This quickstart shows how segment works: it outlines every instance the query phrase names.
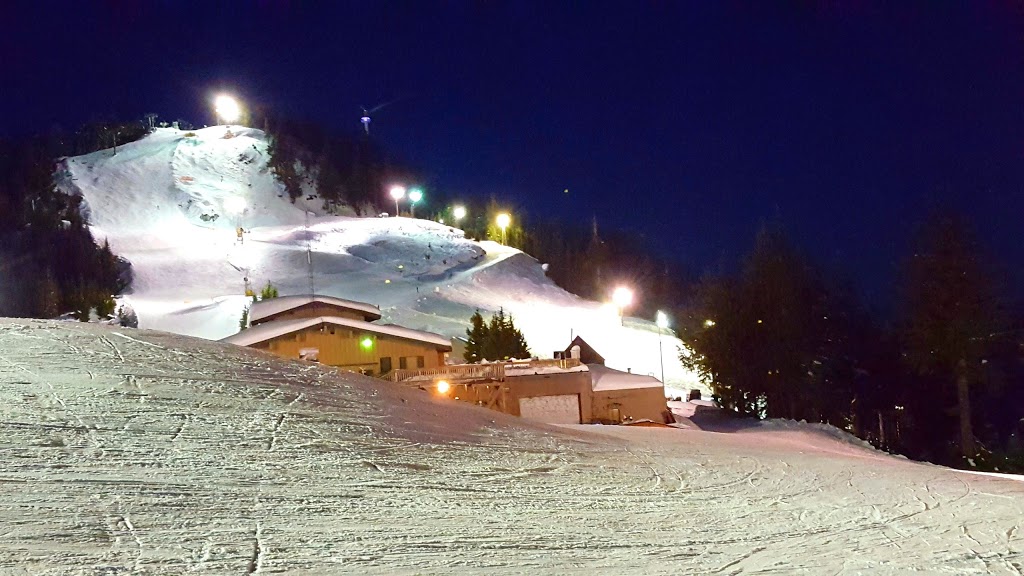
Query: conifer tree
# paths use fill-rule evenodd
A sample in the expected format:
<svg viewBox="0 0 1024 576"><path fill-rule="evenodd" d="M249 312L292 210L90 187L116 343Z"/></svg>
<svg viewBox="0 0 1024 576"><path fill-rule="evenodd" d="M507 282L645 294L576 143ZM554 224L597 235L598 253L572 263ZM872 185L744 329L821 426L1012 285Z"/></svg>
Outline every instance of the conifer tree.
<svg viewBox="0 0 1024 576"><path fill-rule="evenodd" d="M937 388L919 391L929 399L932 407L922 406L922 410L933 412L931 418L940 419L948 406L959 418L959 446L962 457L974 457L977 453L971 418L971 388L979 384L980 376L978 372L990 334L996 331L996 312L990 284L981 266L977 248L966 225L957 217L950 215L936 215L922 229L918 247L905 268L903 336L905 344L905 358L918 374L929 379Z"/></svg>
<svg viewBox="0 0 1024 576"><path fill-rule="evenodd" d="M468 338L463 356L466 362L475 363L484 359L481 348L483 343L487 338L487 327L478 309L470 319L472 328L466 330Z"/></svg>
<svg viewBox="0 0 1024 576"><path fill-rule="evenodd" d="M464 357L467 362L478 362L482 360L504 360L529 358L531 354L523 335L515 326L512 317L500 309L486 325L478 310L471 318L472 329L467 330L468 340Z"/></svg>

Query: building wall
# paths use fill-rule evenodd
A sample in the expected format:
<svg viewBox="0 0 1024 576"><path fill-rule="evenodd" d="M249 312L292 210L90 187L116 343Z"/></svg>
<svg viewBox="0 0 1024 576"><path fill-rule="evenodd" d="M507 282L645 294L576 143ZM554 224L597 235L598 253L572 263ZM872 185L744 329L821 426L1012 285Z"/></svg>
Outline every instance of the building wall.
<svg viewBox="0 0 1024 576"><path fill-rule="evenodd" d="M582 423L590 423L592 419L591 378L589 372L566 372L551 374L529 375L506 377L505 382L508 386L509 396L507 410L510 414L520 416L519 399L526 397L548 396L574 394L578 394L580 399L581 419Z"/></svg>
<svg viewBox="0 0 1024 576"><path fill-rule="evenodd" d="M621 390L593 391L592 416L593 421L600 422L614 423L629 420L636 420L647 419L657 422L663 422L667 405L663 387L653 387Z"/></svg>
<svg viewBox="0 0 1024 576"><path fill-rule="evenodd" d="M314 318L322 316L333 316L363 321L367 320L364 312L339 307L321 302L312 302L259 320L251 324L256 325L275 320L287 320L301 318Z"/></svg>
<svg viewBox="0 0 1024 576"><path fill-rule="evenodd" d="M409 368L418 367L418 357L422 357L424 369L444 366L445 352L429 344L332 325L321 325L272 339L263 345L258 347L287 358L299 358L302 350L317 349L317 359L320 363L377 376L381 374L381 358L391 358L391 369L399 369L401 358L406 358ZM373 345L367 349L362 346L362 341L368 337L373 340Z"/></svg>

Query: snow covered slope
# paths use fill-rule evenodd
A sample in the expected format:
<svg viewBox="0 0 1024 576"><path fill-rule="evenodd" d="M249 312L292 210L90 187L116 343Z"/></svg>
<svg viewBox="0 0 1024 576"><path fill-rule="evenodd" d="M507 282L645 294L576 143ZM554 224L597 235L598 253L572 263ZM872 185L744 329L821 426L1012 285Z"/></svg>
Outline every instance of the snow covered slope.
<svg viewBox="0 0 1024 576"><path fill-rule="evenodd" d="M140 326L217 340L236 332L245 303L245 277L257 288L271 280L283 294L303 294L311 292L307 245L312 251L314 291L319 294L373 303L381 308L385 321L451 336L463 336L473 310L494 311L504 306L522 330L534 354L545 357L566 347L574 335L580 335L605 356L609 367L660 377L659 338L663 352L666 381L680 392L700 385L675 357L679 339L660 335L653 322L628 317L623 327L613 310L570 294L552 284L534 258L496 243L467 241L462 231L429 221L404 218L353 218L324 215L318 199L307 196L292 204L267 168L267 142L261 130L234 128L215 127L189 132L161 128L142 140L119 147L67 160L62 185L66 191L84 195L96 236L108 238L115 252L131 260L135 271L133 293L126 298L139 314ZM247 229L243 243L237 243L235 228Z"/></svg>
<svg viewBox="0 0 1024 576"><path fill-rule="evenodd" d="M295 361L283 361L253 350L171 334L75 323L0 320L0 574L580 574L1020 574L1024 567L1024 483L909 462L842 442L806 426L719 433L687 429L584 426L548 427L380 381Z"/></svg>

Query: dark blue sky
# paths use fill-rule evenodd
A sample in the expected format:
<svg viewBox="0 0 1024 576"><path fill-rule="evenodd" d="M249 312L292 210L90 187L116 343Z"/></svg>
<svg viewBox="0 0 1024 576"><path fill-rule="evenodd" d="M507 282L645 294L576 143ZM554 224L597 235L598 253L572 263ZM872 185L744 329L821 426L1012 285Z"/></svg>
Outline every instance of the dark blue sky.
<svg viewBox="0 0 1024 576"><path fill-rule="evenodd" d="M644 231L695 273L734 259L748 248L761 221L778 218L812 257L851 276L873 301L885 300L915 224L934 206L963 210L972 220L985 244L1019 283L1024 257L1024 12L1013 4L912 2L892 8L864 2L813 3L657 2L397 2L118 2L24 2L0 6L6 33L0 37L0 133L16 133L103 118L136 118L149 111L202 124L211 122L207 104L214 90L228 88L274 109L357 130L360 105L402 99L374 114L373 134L388 148L420 168L449 193L513 199L532 211Z"/></svg>

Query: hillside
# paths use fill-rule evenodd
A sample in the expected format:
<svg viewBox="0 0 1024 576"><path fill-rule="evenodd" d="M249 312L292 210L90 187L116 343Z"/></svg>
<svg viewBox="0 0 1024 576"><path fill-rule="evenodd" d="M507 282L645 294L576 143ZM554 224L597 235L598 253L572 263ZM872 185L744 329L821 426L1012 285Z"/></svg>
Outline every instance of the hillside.
<svg viewBox="0 0 1024 576"><path fill-rule="evenodd" d="M245 304L245 277L257 289L270 280L285 294L309 293L311 284L307 245L312 255L312 287L317 293L374 303L382 308L383 320L452 337L463 336L473 310L495 311L500 307L511 313L535 354L543 358L566 347L574 334L581 336L603 354L611 367L660 377L659 338L663 353L665 376L673 395L701 385L675 358L679 340L667 334L661 337L652 321L627 317L623 326L615 312L602 304L584 300L557 287L545 276L540 263L524 253L493 242L466 240L462 231L430 221L404 218L359 218L325 215L317 198L308 194L293 205L267 168L267 141L261 130L234 127L229 133L223 126L189 132L163 128L137 142L83 156L66 159L60 186L67 192L83 195L95 235L108 239L115 252L132 262L135 274L132 293L123 298L138 312L141 327L218 340L235 332ZM239 225L247 231L242 243L237 242L235 230Z"/></svg>
<svg viewBox="0 0 1024 576"><path fill-rule="evenodd" d="M0 449L6 456L0 487L0 574L454 574L712 574L758 573L857 574L1019 574L1024 565L1020 525L1024 512L1024 483L906 461L847 443L809 426L757 427L728 434L690 429L585 426L549 427L317 365L281 360L247 349L167 333L66 322L0 320Z"/></svg>

